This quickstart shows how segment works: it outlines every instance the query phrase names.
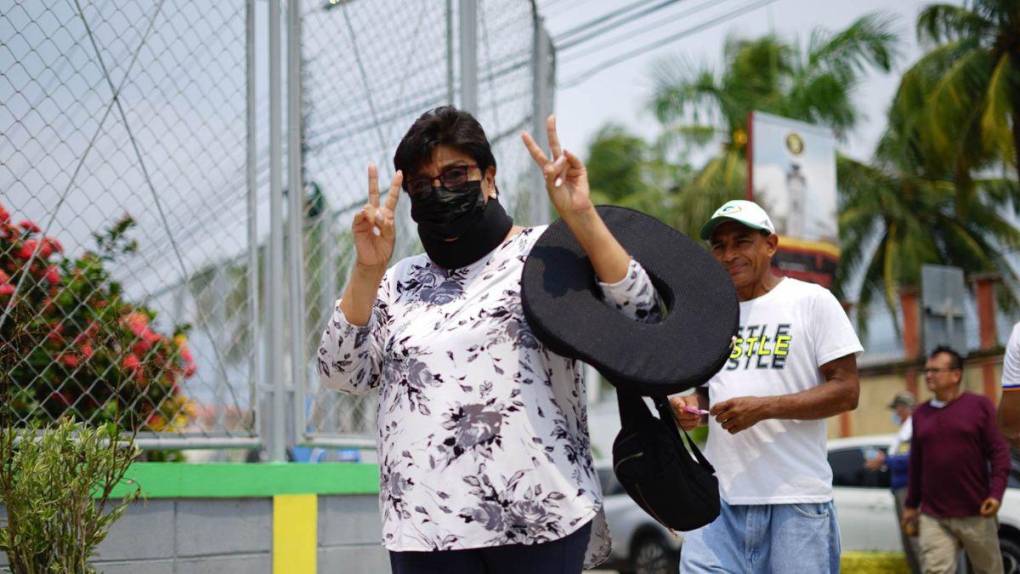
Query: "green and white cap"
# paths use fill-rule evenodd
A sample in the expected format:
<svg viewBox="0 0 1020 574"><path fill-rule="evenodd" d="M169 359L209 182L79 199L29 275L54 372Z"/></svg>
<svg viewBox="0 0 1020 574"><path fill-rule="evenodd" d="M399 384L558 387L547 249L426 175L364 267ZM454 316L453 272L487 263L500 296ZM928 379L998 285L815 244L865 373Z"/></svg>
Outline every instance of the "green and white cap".
<svg viewBox="0 0 1020 574"><path fill-rule="evenodd" d="M708 240L716 227L721 223L728 221L735 221L753 229L767 232L771 234L775 234L775 228L767 213L756 203L745 200L731 200L716 210L710 220L703 225L700 231L700 235L703 240Z"/></svg>

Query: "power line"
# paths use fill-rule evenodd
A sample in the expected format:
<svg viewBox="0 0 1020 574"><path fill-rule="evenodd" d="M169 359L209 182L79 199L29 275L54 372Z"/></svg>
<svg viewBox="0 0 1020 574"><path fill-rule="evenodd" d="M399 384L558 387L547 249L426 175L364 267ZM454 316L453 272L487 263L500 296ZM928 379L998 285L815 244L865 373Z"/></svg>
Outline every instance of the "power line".
<svg viewBox="0 0 1020 574"><path fill-rule="evenodd" d="M576 9L578 4L583 3L584 0L571 0L571 4L561 4L566 0L550 0L544 4L539 6L539 11L543 16L547 17L554 13L558 14L568 11L565 9ZM552 9L555 5L556 9Z"/></svg>
<svg viewBox="0 0 1020 574"><path fill-rule="evenodd" d="M716 17L672 35L604 61L576 75L562 84L562 89L569 89L581 84L601 72L633 58L688 36L775 2L777 0L759 0Z"/></svg>
<svg viewBox="0 0 1020 574"><path fill-rule="evenodd" d="M638 12L625 17L621 20L604 25L600 28L593 30L588 30L588 32L580 37L559 44L569 32L562 35L558 38L554 38L554 42L559 50L567 50L623 26L684 0L663 0L657 4L648 7Z"/></svg>
<svg viewBox="0 0 1020 574"><path fill-rule="evenodd" d="M583 51L576 51L558 59L558 64L565 64L591 55L607 48L617 47L626 38L622 36L640 37L655 29L671 24L679 20L688 18L711 7L716 7L732 0L706 0L705 2L678 13L668 18L659 19L647 26L629 31L624 34L609 38L604 42L588 47Z"/></svg>
<svg viewBox="0 0 1020 574"><path fill-rule="evenodd" d="M603 26L615 19L626 16L628 12L632 11L648 4L651 0L638 0L612 12L591 19L553 36L554 44L562 41L574 35L589 31L593 27Z"/></svg>

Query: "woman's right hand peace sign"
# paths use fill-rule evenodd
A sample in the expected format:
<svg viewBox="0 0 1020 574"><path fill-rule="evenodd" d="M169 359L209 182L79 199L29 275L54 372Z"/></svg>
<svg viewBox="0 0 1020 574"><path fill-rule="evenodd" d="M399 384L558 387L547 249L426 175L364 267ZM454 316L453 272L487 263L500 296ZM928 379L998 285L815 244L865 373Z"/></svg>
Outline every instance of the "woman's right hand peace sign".
<svg viewBox="0 0 1020 574"><path fill-rule="evenodd" d="M378 170L374 164L370 164L368 169L369 189L368 203L355 215L352 224L356 254L356 264L363 267L384 272L394 249L395 237L394 212L399 199L403 176L401 171L397 171L391 182L388 195L384 205L380 207L380 197L378 179Z"/></svg>

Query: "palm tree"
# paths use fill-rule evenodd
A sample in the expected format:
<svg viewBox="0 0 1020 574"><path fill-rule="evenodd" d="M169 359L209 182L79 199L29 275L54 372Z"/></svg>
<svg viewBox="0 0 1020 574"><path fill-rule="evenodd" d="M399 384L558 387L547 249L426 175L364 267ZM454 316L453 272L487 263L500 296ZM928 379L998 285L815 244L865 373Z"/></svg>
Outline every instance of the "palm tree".
<svg viewBox="0 0 1020 574"><path fill-rule="evenodd" d="M987 133L1000 133L1009 119L998 116L999 127L971 120L970 114L988 118L984 102L976 100L965 114L952 95L969 86L960 65L967 62L959 42L937 46L906 71L888 113L888 126L876 149L874 165L868 166L840 157L837 168L840 191L840 232L843 255L834 290L843 296L853 278L863 279L858 308L866 311L876 295L881 297L891 312L895 310L895 294L900 288L919 286L921 266L927 262L961 267L966 273L997 272L1016 285L1018 277L1004 255L1008 249L1020 245L1020 233L1007 214L1020 208L1020 185L1009 177L995 177L996 168L1003 169L1002 157L991 152L998 148L986 146ZM919 18L919 29L932 30L933 22L946 19L949 12L962 19L960 8L939 6L926 9ZM950 121L956 125L950 141L944 131ZM865 327L864 315L858 323Z"/></svg>
<svg viewBox="0 0 1020 574"><path fill-rule="evenodd" d="M927 91L930 101L927 115L920 120L938 156L964 159L973 164L990 161L1013 166L1020 173L1020 3L1016 0L971 0L964 6L934 4L925 8L918 17L917 32L919 40L934 44L935 48L915 65L923 73L905 75L904 81L925 81L924 69L941 68L943 72Z"/></svg>
<svg viewBox="0 0 1020 574"><path fill-rule="evenodd" d="M593 201L598 204L613 204L632 208L661 217L668 216L679 185L690 179L690 166L684 163L674 164L665 161L659 148L617 124L609 123L599 129L589 145L587 164Z"/></svg>
<svg viewBox="0 0 1020 574"><path fill-rule="evenodd" d="M896 321L896 297L900 287L919 286L922 265L928 263L959 266L968 274L996 270L1014 281L1018 278L1004 257L1004 247L1020 247L1020 231L1003 215L1002 204L1019 191L1016 182L1005 179L974 179L971 183L979 199L972 202L965 217L957 211L957 188L953 181L903 169L892 160L869 166L841 156L836 164L840 190L840 212L839 219L842 254L834 287L837 296L845 300L848 285L856 279L862 282L858 304L858 327L866 330L866 314L876 296L880 296ZM888 150L896 145L889 141L897 136L887 133L883 141Z"/></svg>
<svg viewBox="0 0 1020 574"><path fill-rule="evenodd" d="M661 60L653 70L654 89L650 107L664 127L664 145L674 147L680 142L704 145L722 136L722 149L695 176L691 184L678 196L673 224L690 234L725 200L744 196L746 181L747 118L750 111L757 110L827 126L842 138L856 125L858 114L851 95L863 74L872 67L889 72L895 54L896 37L891 30L891 19L878 14L870 14L860 18L844 30L834 34L821 30L814 30L804 51L772 35L752 40L728 39L724 49L723 67L720 73L706 67L697 69L678 59Z"/></svg>

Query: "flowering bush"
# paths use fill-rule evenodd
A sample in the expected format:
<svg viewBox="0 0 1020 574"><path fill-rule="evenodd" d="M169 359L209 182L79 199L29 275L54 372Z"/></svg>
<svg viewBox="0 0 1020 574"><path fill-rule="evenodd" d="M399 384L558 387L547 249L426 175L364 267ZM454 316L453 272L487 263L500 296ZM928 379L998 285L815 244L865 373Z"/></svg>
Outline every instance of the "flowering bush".
<svg viewBox="0 0 1020 574"><path fill-rule="evenodd" d="M184 427L194 410L179 385L194 374L196 368L186 340L187 325L175 326L170 337L153 330L154 311L124 300L121 287L105 268L120 256L136 251L137 243L126 238L135 221L126 215L105 232L94 234L98 246L75 260L64 256L62 244L56 238L43 236L38 225L28 220L15 224L8 212L0 204L0 313L8 313L0 328L0 384L8 385L14 415L24 421L52 421L64 416L94 423L113 422L132 430L170 431Z"/></svg>

